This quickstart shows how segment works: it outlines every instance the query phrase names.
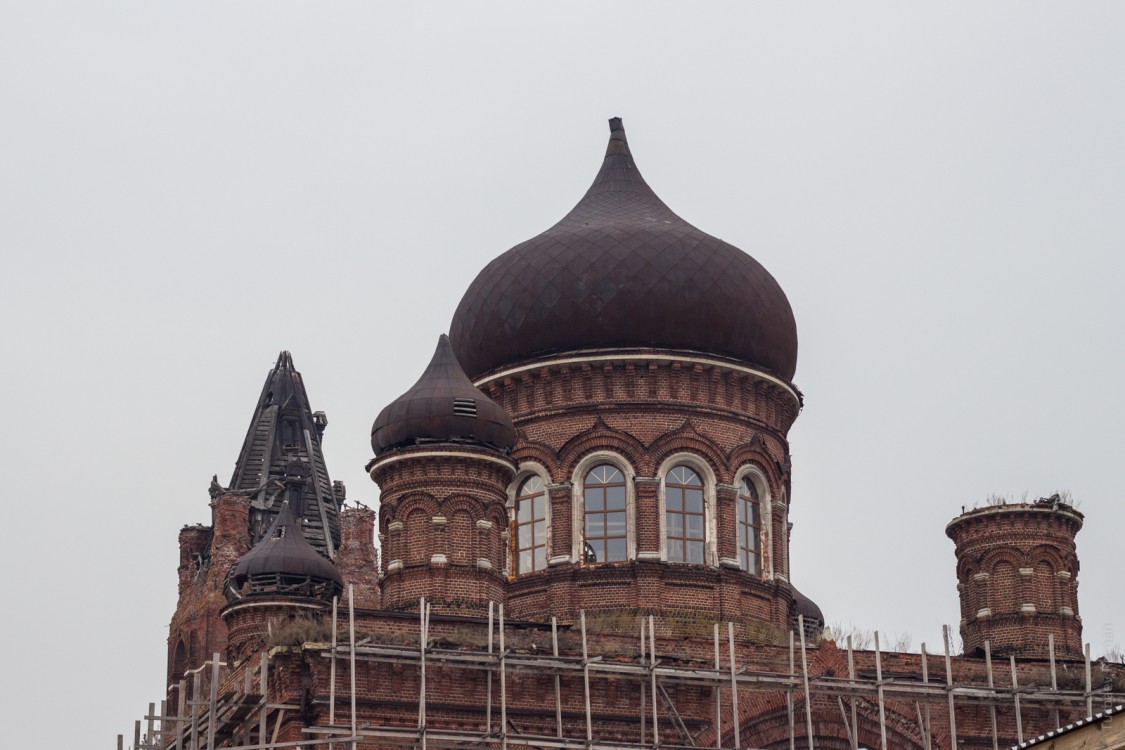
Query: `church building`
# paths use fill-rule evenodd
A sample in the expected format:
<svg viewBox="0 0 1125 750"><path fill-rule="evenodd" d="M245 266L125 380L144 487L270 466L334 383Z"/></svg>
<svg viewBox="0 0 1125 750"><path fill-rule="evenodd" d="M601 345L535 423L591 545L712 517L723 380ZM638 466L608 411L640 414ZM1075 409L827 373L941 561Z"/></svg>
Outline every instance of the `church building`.
<svg viewBox="0 0 1125 750"><path fill-rule="evenodd" d="M346 503L343 485L330 479L321 442L328 418L314 409L290 354L284 351L268 375L228 486L212 481L210 525L185 526L180 533L179 601L169 629L167 694L138 727L135 747L189 750L220 748L620 748L661 747L989 750L1016 745L1125 701L1125 669L1091 659L1082 639L1075 540L1084 516L1058 497L968 510L945 527L956 549L949 562L960 596L960 654L947 643L928 654L886 651L885 644L833 641L824 632L825 616L790 576L792 476L788 434L803 406L795 380L798 340L794 313L777 280L749 254L687 223L662 202L640 174L620 119L613 118L605 156L589 190L556 225L494 258L470 284L428 363L416 362L418 382L372 417L370 477L379 487L379 508Z"/></svg>

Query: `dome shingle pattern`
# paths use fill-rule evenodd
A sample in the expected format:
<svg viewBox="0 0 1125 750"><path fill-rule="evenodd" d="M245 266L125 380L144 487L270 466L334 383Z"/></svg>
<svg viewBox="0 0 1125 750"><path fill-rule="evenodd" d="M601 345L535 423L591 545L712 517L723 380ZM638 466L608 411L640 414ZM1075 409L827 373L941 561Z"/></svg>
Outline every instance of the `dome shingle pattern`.
<svg viewBox="0 0 1125 750"><path fill-rule="evenodd" d="M797 336L792 310L778 283L758 262L739 249L701 231L676 215L656 196L636 168L619 119L610 120L611 137L602 168L582 200L555 226L499 256L486 266L468 288L455 313L450 333L457 358L471 378L514 364L551 354L601 348L649 348L689 350L746 361L791 381L796 368Z"/></svg>
<svg viewBox="0 0 1125 750"><path fill-rule="evenodd" d="M380 456L390 449L425 443L459 442L476 444L506 450L514 446L516 435L512 421L506 411L476 388L465 373L454 354L448 336L442 334L431 361L418 381L407 391L380 412L372 426L371 443L376 456Z"/></svg>
<svg viewBox="0 0 1125 750"><path fill-rule="evenodd" d="M268 532L248 553L238 560L230 574L235 587L239 589L245 583L266 577L277 577L279 581L304 579L329 585L338 591L343 585L342 577L335 565L317 552L304 536L300 522L295 518L289 502L285 503Z"/></svg>

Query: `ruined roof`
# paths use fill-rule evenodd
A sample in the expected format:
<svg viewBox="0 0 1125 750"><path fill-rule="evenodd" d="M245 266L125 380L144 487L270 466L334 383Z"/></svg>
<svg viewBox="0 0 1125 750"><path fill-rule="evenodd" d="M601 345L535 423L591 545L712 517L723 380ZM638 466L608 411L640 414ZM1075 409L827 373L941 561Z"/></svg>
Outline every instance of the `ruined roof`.
<svg viewBox="0 0 1125 750"><path fill-rule="evenodd" d="M456 442L476 444L501 449L510 449L515 443L515 430L511 419L504 409L483 394L469 379L453 352L448 336L442 334L439 340L432 359L420 378L409 390L383 409L373 423L371 442L376 457L393 448L425 443Z"/></svg>
<svg viewBox="0 0 1125 750"><path fill-rule="evenodd" d="M450 333L458 359L473 379L511 364L560 353L602 348L647 348L687 350L723 356L747 362L791 380L797 362L797 332L792 310L781 287L765 268L745 252L690 225L665 205L647 184L635 165L620 118L610 120L611 136L602 166L586 194L560 222L541 234L508 250L488 264L473 281L455 312ZM700 146L712 160L722 145L706 138Z"/></svg>
<svg viewBox="0 0 1125 750"><path fill-rule="evenodd" d="M332 558L339 543L338 510L344 499L328 477L321 441L327 420L323 412L313 412L300 374L294 367L291 353L282 351L266 379L231 479L230 489L247 493L251 500L251 545L255 544L264 537L284 502L282 484L287 465L295 460L308 464L314 476L304 489L303 508L304 529L310 543L320 552Z"/></svg>
<svg viewBox="0 0 1125 750"><path fill-rule="evenodd" d="M308 594L318 591L338 593L344 583L336 566L315 550L302 533L302 525L291 511L290 504L286 500L266 534L248 553L238 560L231 572L231 580L235 589L241 589L244 584L250 583L252 593L273 593L277 589Z"/></svg>

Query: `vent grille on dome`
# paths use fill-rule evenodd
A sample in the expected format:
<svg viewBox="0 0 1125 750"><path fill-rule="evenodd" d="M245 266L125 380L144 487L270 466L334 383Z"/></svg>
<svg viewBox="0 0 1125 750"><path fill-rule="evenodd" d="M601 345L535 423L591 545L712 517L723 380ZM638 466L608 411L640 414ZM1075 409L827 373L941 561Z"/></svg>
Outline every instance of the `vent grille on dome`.
<svg viewBox="0 0 1125 750"><path fill-rule="evenodd" d="M459 416L472 417L476 417L477 413L476 403L474 399L462 398L453 398L453 407L454 415Z"/></svg>

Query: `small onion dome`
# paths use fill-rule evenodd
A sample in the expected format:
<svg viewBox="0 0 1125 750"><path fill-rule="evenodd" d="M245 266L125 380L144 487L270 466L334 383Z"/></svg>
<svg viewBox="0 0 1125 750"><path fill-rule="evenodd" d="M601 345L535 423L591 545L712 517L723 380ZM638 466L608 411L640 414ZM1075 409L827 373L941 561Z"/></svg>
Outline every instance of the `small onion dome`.
<svg viewBox="0 0 1125 750"><path fill-rule="evenodd" d="M514 445L516 436L512 420L503 408L484 395L470 380L454 355L448 336L443 334L439 339L433 358L420 378L409 390L382 410L373 424L371 441L376 457L391 449L422 443L468 443L506 450Z"/></svg>
<svg viewBox="0 0 1125 750"><path fill-rule="evenodd" d="M819 606L796 588L791 586L792 595L794 600L794 609L793 624L795 630L797 623L797 616L803 617L806 636L813 637L818 637L825 625L824 617Z"/></svg>
<svg viewBox="0 0 1125 750"><path fill-rule="evenodd" d="M741 250L690 225L663 203L643 179L631 155L620 118L610 120L611 137L602 167L584 197L560 222L541 234L508 250L488 264L472 282L455 312L450 332L459 361L473 378L511 364L561 353L602 348L629 348L690 350L750 363L792 381L797 361L797 330L791 307L779 284L761 264ZM708 140L702 148L710 154L722 148Z"/></svg>
<svg viewBox="0 0 1125 750"><path fill-rule="evenodd" d="M342 592L343 580L337 568L317 551L305 538L299 521L294 517L289 501L286 501L270 529L260 542L238 561L230 573L230 592L236 598L240 597L244 585L249 584L249 595L278 594L309 597L328 600Z"/></svg>

